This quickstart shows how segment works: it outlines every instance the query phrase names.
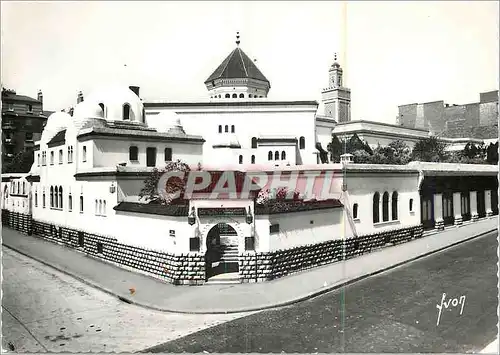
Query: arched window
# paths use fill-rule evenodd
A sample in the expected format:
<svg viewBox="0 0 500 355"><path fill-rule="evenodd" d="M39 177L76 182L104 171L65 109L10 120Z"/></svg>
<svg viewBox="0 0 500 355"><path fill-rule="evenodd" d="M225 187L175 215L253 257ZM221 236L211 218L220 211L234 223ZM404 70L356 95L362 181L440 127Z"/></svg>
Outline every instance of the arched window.
<svg viewBox="0 0 500 355"><path fill-rule="evenodd" d="M301 136L299 139L299 149L305 149L305 137Z"/></svg>
<svg viewBox="0 0 500 355"><path fill-rule="evenodd" d="M99 200L95 199L95 214L97 215L99 214L98 205L98 201Z"/></svg>
<svg viewBox="0 0 500 355"><path fill-rule="evenodd" d="M79 199L80 201L80 213L83 213L84 211L84 199L82 194Z"/></svg>
<svg viewBox="0 0 500 355"><path fill-rule="evenodd" d="M398 194L395 190L392 194L392 220L397 220L398 218Z"/></svg>
<svg viewBox="0 0 500 355"><path fill-rule="evenodd" d="M99 215L102 215L103 213L103 207L102 200L99 200Z"/></svg>
<svg viewBox="0 0 500 355"><path fill-rule="evenodd" d="M146 116L145 109L143 106L142 111L142 121L145 122L146 120Z"/></svg>
<svg viewBox="0 0 500 355"><path fill-rule="evenodd" d="M50 188L50 207L53 208L54 206L54 190L52 185Z"/></svg>
<svg viewBox="0 0 500 355"><path fill-rule="evenodd" d="M275 160L279 160L280 154L279 156L279 151L275 151L275 152L274 156Z"/></svg>
<svg viewBox="0 0 500 355"><path fill-rule="evenodd" d="M252 94L248 94L250 95L247 97L252 98Z"/></svg>
<svg viewBox="0 0 500 355"><path fill-rule="evenodd" d="M287 152L283 151L281 153L281 160L286 160L286 153Z"/></svg>
<svg viewBox="0 0 500 355"><path fill-rule="evenodd" d="M251 158L251 164L255 164L255 155L252 155Z"/></svg>
<svg viewBox="0 0 500 355"><path fill-rule="evenodd" d="M412 212L413 212L413 199L410 199L409 202L409 211Z"/></svg>
<svg viewBox="0 0 500 355"><path fill-rule="evenodd" d="M228 133L228 125L225 125L225 133Z"/></svg>
<svg viewBox="0 0 500 355"><path fill-rule="evenodd" d="M42 202L43 206L41 207L45 208L46 206L46 198L45 191L43 191L42 198Z"/></svg>
<svg viewBox="0 0 500 355"><path fill-rule="evenodd" d="M62 209L63 209L63 190L61 186L59 188L59 208Z"/></svg>
<svg viewBox="0 0 500 355"><path fill-rule="evenodd" d="M251 142L251 148L253 148L253 149L257 148L257 139L256 137L252 137Z"/></svg>
<svg viewBox="0 0 500 355"><path fill-rule="evenodd" d="M222 133L222 125L219 125L218 128L219 133Z"/></svg>
<svg viewBox="0 0 500 355"><path fill-rule="evenodd" d="M242 93L240 93L239 97L242 98L244 98L244 94Z"/></svg>
<svg viewBox="0 0 500 355"><path fill-rule="evenodd" d="M352 211L353 219L357 219L358 217L358 204L356 203L354 204L353 205L353 209Z"/></svg>
<svg viewBox="0 0 500 355"><path fill-rule="evenodd" d="M85 162L86 162L87 158L87 151L86 146L83 146L82 155L82 161Z"/></svg>
<svg viewBox="0 0 500 355"><path fill-rule="evenodd" d="M106 201L103 201L103 215L106 215Z"/></svg>
<svg viewBox="0 0 500 355"><path fill-rule="evenodd" d="M233 125L231 125L231 133L235 133L235 126Z"/></svg>
<svg viewBox="0 0 500 355"><path fill-rule="evenodd" d="M127 103L126 102L123 106L123 120L130 120L130 105Z"/></svg>
<svg viewBox="0 0 500 355"><path fill-rule="evenodd" d="M35 202L34 200L35 206L36 207L38 207L38 195L37 191L35 191L35 196L34 196L35 198Z"/></svg>
<svg viewBox="0 0 500 355"><path fill-rule="evenodd" d="M373 197L373 223L378 223L380 220L379 214L379 210L380 196L378 192L376 192Z"/></svg>
<svg viewBox="0 0 500 355"><path fill-rule="evenodd" d="M241 155L239 155L239 164L242 164L243 162L243 156Z"/></svg>
<svg viewBox="0 0 500 355"><path fill-rule="evenodd" d="M130 146L129 149L129 160L132 161L138 161L138 147L136 146Z"/></svg>
<svg viewBox="0 0 500 355"><path fill-rule="evenodd" d="M167 148L169 147L165 148L164 152L165 162L169 162L172 161L172 148Z"/></svg>
<svg viewBox="0 0 500 355"><path fill-rule="evenodd" d="M235 92L232 96L232 98L237 98L237 94Z"/></svg>
<svg viewBox="0 0 500 355"><path fill-rule="evenodd" d="M271 161L272 161L273 155L272 151L269 151L268 154L268 160Z"/></svg>
<svg viewBox="0 0 500 355"><path fill-rule="evenodd" d="M54 188L54 206L52 207L58 208L58 204L59 200L58 195L59 193L58 188L56 185Z"/></svg>
<svg viewBox="0 0 500 355"><path fill-rule="evenodd" d="M101 107L102 115L104 118L105 116L105 105L103 103L99 103L100 109Z"/></svg>
<svg viewBox="0 0 500 355"><path fill-rule="evenodd" d="M230 94L225 94L225 98L230 98Z"/></svg>
<svg viewBox="0 0 500 355"><path fill-rule="evenodd" d="M383 196L382 205L383 221L389 221L389 194L388 192L384 192Z"/></svg>
<svg viewBox="0 0 500 355"><path fill-rule="evenodd" d="M71 213L72 209L72 197L71 192L68 197L68 209Z"/></svg>

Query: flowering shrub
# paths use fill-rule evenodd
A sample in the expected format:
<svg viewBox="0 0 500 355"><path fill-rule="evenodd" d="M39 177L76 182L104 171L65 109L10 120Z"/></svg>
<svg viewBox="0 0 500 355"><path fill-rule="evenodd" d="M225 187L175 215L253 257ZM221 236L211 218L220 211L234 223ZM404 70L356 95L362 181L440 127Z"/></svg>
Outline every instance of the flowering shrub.
<svg viewBox="0 0 500 355"><path fill-rule="evenodd" d="M187 173L191 170L187 164L179 160L170 162L162 170L155 168L144 182L144 186L141 190L139 196L140 198L144 198L146 201L163 204L171 204L174 196L176 192L180 191L182 195L185 190L186 181L177 177L171 177L166 183L165 189L166 193L164 197L160 195L158 189L158 184L163 174L167 172L180 171ZM198 170L201 170L201 165L198 163Z"/></svg>

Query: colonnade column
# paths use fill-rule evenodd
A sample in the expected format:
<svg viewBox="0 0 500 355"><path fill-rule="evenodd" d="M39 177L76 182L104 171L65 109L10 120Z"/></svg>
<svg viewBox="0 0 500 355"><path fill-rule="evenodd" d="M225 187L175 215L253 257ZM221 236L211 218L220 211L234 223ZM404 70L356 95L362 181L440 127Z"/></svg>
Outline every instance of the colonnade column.
<svg viewBox="0 0 500 355"><path fill-rule="evenodd" d="M475 191L470 191L470 204L471 220L474 222L478 220L477 203L477 192Z"/></svg>
<svg viewBox="0 0 500 355"><path fill-rule="evenodd" d="M442 214L442 195L443 194L439 193L438 194L434 194L434 214L435 228L440 230L444 229L444 222Z"/></svg>
<svg viewBox="0 0 500 355"><path fill-rule="evenodd" d="M460 225L463 223L461 205L461 194L460 192L456 192L454 193L453 194L453 199L454 219L454 224L456 225Z"/></svg>
<svg viewBox="0 0 500 355"><path fill-rule="evenodd" d="M491 201L492 203L491 194L492 196L492 191L490 190L485 190L484 194L485 196L485 206L486 216L489 217L493 215L492 206Z"/></svg>

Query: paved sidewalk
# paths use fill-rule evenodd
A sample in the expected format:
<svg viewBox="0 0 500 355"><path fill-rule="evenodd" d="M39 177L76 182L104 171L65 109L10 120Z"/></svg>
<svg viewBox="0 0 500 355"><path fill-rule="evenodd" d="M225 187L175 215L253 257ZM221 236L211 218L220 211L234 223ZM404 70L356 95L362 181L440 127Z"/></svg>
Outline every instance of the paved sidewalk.
<svg viewBox="0 0 500 355"><path fill-rule="evenodd" d="M25 235L7 228L2 228L3 244L8 247L53 267L91 285L131 303L158 310L182 313L228 313L252 311L286 305L318 295L363 278L403 264L407 262L430 254L494 230L498 229L498 216L455 228L450 228L444 231L402 244L389 247L342 262L339 262L308 270L275 280L261 283L193 286L173 286L147 276L129 271L87 256L81 252L34 237ZM129 291L132 287L137 290L132 296Z"/></svg>
<svg viewBox="0 0 500 355"><path fill-rule="evenodd" d="M480 354L499 354L499 338L497 337L496 339L480 352Z"/></svg>

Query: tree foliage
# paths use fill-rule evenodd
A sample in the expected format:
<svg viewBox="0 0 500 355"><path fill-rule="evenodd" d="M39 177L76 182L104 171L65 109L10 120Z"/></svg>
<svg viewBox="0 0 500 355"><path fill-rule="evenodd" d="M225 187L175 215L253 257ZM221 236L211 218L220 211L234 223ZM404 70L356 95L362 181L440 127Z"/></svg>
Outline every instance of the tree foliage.
<svg viewBox="0 0 500 355"><path fill-rule="evenodd" d="M159 185L161 177L167 172L180 171L186 173L191 170L189 166L180 160L168 162L164 168L160 169L154 168L150 175L144 180L144 185L140 192L139 197L143 198L151 203L170 204L174 201L174 195L179 191L181 200L185 191L186 179L181 179L177 177L170 177L166 183L165 190L166 194L160 194L160 190ZM198 170L202 169L201 164L198 164Z"/></svg>
<svg viewBox="0 0 500 355"><path fill-rule="evenodd" d="M437 137L431 135L431 137L420 139L415 145L412 152L411 159L415 161L432 162L445 162L448 157L445 151L446 146L443 142L439 141Z"/></svg>

